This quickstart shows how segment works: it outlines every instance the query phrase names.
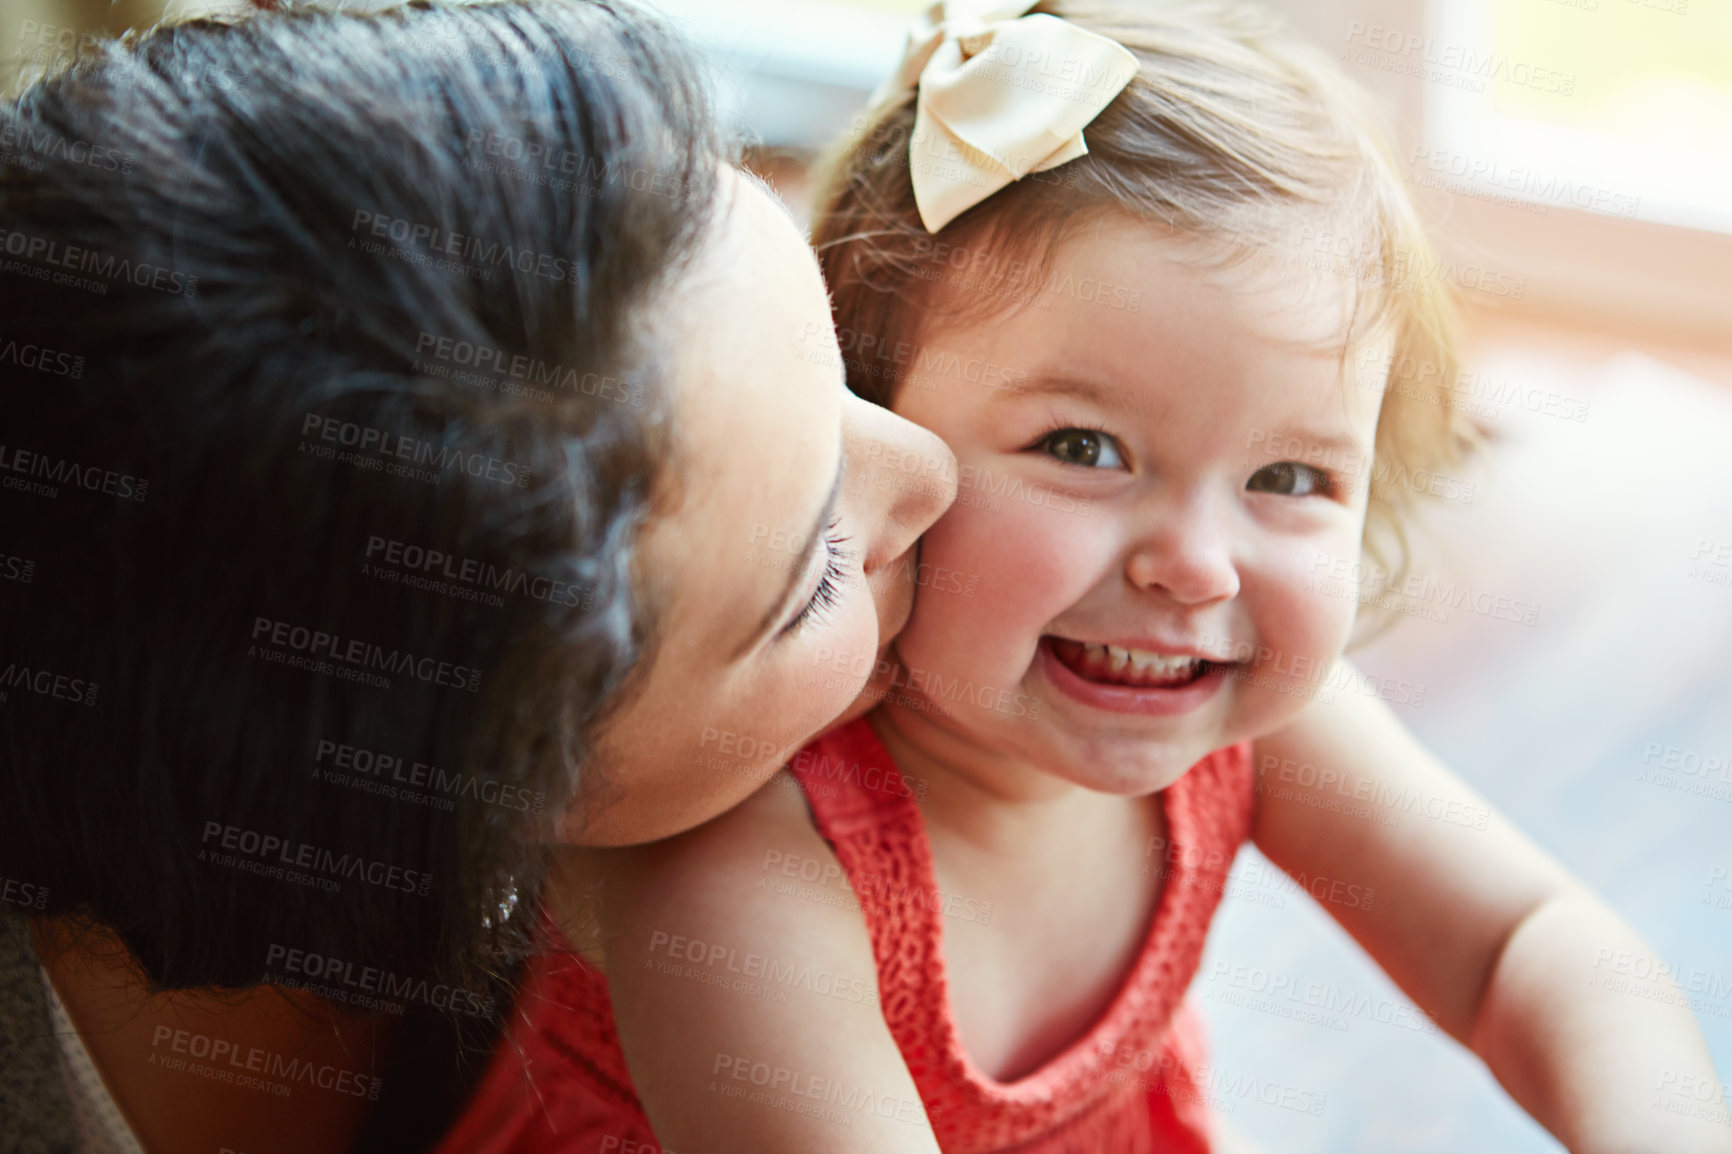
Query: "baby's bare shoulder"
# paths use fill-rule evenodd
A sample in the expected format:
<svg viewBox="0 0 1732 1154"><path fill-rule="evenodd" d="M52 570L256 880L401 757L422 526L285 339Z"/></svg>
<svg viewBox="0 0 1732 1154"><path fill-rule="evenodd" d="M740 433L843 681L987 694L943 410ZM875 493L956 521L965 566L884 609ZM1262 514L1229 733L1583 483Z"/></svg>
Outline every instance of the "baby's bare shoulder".
<svg viewBox="0 0 1732 1154"><path fill-rule="evenodd" d="M731 939L751 938L756 946L780 937L797 937L808 944L824 937L853 955L868 947L864 924L834 853L817 830L798 785L784 769L734 809L691 831L630 851L627 865L611 888L612 921L643 926L646 917Z"/></svg>
<svg viewBox="0 0 1732 1154"><path fill-rule="evenodd" d="M837 1154L938 1154L915 1087L880 1011L873 954L865 923L834 855L818 833L796 784L783 773L729 813L676 838L632 850L629 867L610 888L608 978L620 1038L632 1077L658 1136L674 1147L759 1154L822 1149ZM828 1111L795 1112L759 1105L751 1080L760 1071L786 1085L870 1088L870 1100L898 1102L893 1118L863 1113L841 1128Z"/></svg>

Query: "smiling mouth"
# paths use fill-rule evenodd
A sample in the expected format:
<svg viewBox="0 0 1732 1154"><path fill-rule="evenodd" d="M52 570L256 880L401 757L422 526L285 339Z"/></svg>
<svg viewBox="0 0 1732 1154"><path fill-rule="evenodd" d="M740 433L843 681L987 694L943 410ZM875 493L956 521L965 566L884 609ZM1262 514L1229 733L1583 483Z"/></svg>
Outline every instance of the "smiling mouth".
<svg viewBox="0 0 1732 1154"><path fill-rule="evenodd" d="M1192 656L1166 655L1138 649L1088 643L1049 635L1047 639L1053 656L1078 677L1093 683L1143 689L1176 689L1190 685L1220 666L1204 659Z"/></svg>

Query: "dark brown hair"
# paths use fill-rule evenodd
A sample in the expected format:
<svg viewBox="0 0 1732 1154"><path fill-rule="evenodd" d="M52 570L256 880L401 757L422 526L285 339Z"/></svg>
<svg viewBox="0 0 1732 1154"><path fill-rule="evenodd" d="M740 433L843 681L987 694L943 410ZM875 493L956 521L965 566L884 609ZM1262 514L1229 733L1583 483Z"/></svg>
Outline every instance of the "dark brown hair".
<svg viewBox="0 0 1732 1154"><path fill-rule="evenodd" d="M112 928L159 988L244 987L268 978L290 949L419 981L482 982L529 928L546 852L596 733L642 655L651 624L631 581L635 538L657 496L667 368L641 324L703 241L723 152L690 59L660 26L631 10L584 0L420 1L368 15L303 8L173 24L97 46L0 109L0 441L0 518L7 526L0 586L0 876L30 886L31 910Z"/></svg>

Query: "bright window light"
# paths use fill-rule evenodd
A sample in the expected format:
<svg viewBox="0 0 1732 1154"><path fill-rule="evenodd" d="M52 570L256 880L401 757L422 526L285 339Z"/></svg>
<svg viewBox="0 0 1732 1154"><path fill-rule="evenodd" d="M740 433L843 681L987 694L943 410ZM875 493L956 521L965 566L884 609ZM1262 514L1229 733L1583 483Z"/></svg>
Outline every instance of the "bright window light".
<svg viewBox="0 0 1732 1154"><path fill-rule="evenodd" d="M1722 0L1432 0L1421 63L1431 66L1426 96L1427 144L1415 158L1414 178L1464 196L1505 201L1530 212L1570 208L1702 230L1732 232L1732 37L1732 4Z"/></svg>

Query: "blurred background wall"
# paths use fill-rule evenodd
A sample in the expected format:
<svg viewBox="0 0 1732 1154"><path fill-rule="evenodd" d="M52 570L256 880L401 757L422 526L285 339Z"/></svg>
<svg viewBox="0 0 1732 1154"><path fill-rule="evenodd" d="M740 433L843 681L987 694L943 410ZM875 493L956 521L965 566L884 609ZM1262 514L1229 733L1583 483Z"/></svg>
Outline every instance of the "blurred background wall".
<svg viewBox="0 0 1732 1154"><path fill-rule="evenodd" d="M1458 393L1496 438L1467 498L1438 509L1419 545L1425 592L1399 626L1355 656L1364 669L1424 689L1396 711L1501 810L1606 897L1652 942L1656 956L1611 976L1639 998L1653 985L1634 975L1664 964L1686 990L1725 1077L1732 1061L1732 0L1280 0L1291 21L1380 97L1465 307L1471 356ZM1310 1153L1560 1149L1511 1104L1477 1062L1427 1024L1316 904L1246 850L1194 990L1217 1037L1209 1090L1224 1118L1269 1149ZM659 0L702 45L716 69L718 95L753 141L752 160L802 212L812 156L846 127L895 60L917 0ZM85 31L115 32L161 18L160 0L0 0L0 54L10 90ZM1727 1113L1723 1097L1699 1107Z"/></svg>

